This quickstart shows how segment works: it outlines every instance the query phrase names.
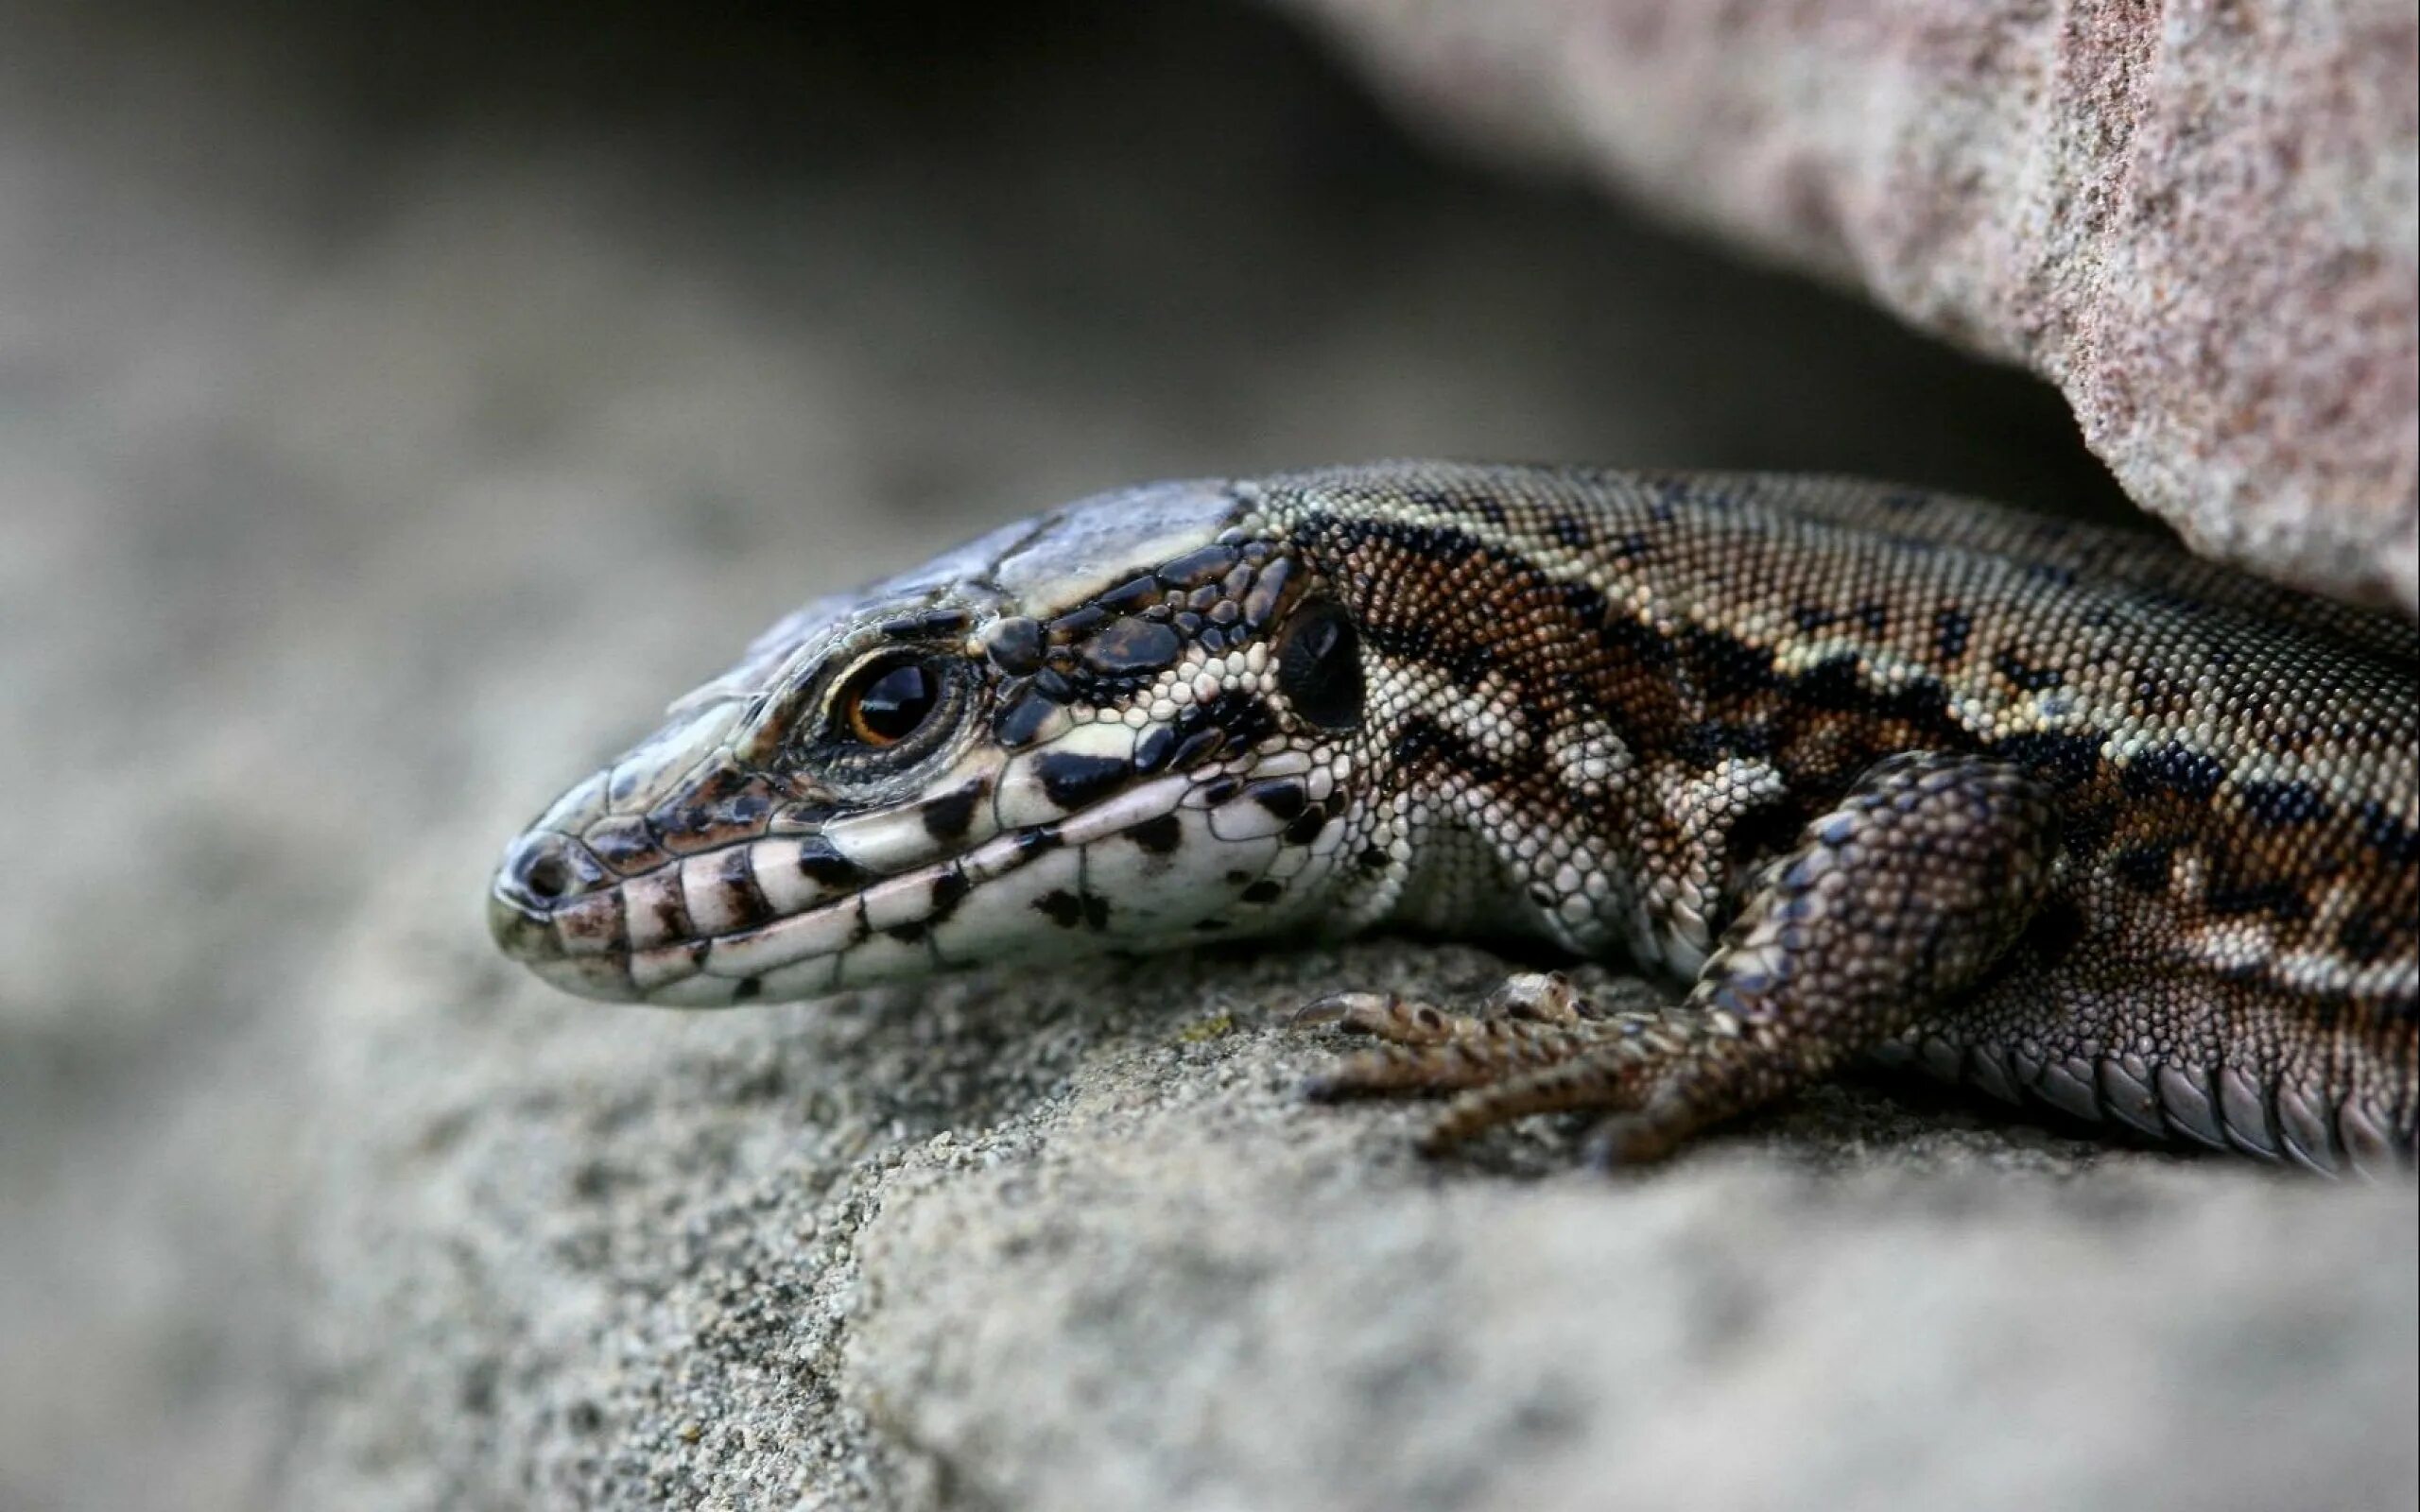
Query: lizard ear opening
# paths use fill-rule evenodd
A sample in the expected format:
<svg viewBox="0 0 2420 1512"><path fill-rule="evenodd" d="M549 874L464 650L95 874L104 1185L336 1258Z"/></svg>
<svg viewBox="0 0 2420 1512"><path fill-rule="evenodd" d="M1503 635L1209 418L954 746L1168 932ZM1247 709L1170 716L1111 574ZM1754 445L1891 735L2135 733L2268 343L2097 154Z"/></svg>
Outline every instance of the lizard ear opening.
<svg viewBox="0 0 2420 1512"><path fill-rule="evenodd" d="M1333 601L1321 599L1305 603L1295 612L1280 635L1277 655L1277 679L1297 715L1314 726L1328 730L1349 730L1358 727L1362 717L1365 689L1357 631L1346 610Z"/></svg>

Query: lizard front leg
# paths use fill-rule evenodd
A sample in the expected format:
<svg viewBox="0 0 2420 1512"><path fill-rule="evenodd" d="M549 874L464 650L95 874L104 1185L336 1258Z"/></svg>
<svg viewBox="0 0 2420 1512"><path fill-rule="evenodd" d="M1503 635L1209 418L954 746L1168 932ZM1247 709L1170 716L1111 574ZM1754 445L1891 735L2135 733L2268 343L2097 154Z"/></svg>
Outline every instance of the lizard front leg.
<svg viewBox="0 0 2420 1512"><path fill-rule="evenodd" d="M1872 767L1838 806L1807 826L1793 852L1768 869L1683 1004L1666 1012L1599 1016L1566 998L1550 1013L1523 1018L1500 1012L1461 1030L1426 1005L1347 1000L1334 1016L1392 1041L1316 1078L1307 1091L1322 1097L1415 1091L1458 1091L1423 1144L1435 1151L1508 1119L1549 1110L1595 1110L1608 1115L1592 1137L1592 1152L1608 1164L1653 1160L1696 1131L1827 1074L1980 981L2026 926L2049 886L2058 848L2058 811L2052 793L2020 766L1958 754L1910 753Z"/></svg>

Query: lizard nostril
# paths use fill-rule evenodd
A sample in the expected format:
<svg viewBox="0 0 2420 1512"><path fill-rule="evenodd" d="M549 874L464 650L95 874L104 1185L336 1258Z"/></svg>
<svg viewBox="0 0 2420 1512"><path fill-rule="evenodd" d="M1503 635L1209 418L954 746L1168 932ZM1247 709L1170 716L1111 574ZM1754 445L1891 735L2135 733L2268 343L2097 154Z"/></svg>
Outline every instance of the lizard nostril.
<svg viewBox="0 0 2420 1512"><path fill-rule="evenodd" d="M508 866L509 878L530 900L543 905L561 902L577 889L576 870L569 857L567 841L550 833L530 838Z"/></svg>
<svg viewBox="0 0 2420 1512"><path fill-rule="evenodd" d="M526 870L524 876L525 885L534 896L545 901L556 901L568 891L571 883L570 868L560 855L548 854L534 860Z"/></svg>

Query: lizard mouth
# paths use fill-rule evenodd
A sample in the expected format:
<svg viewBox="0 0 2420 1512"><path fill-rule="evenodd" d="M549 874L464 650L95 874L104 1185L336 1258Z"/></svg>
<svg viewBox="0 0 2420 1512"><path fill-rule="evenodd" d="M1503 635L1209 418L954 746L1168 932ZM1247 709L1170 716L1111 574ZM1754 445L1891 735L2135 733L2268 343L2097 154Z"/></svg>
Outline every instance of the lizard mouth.
<svg viewBox="0 0 2420 1512"><path fill-rule="evenodd" d="M1282 922L1317 844L1297 846L1305 799L1299 780L1246 781L1228 768L1146 776L1046 818L1003 825L1012 797L981 781L882 816L888 836L931 835L933 810L976 811L958 847L877 869L849 822L794 833L762 833L619 874L582 837L555 827L534 828L510 849L489 891L490 927L500 949L557 988L597 1000L700 1006L821 996L847 988L1045 955L1153 947L1233 932L1259 934Z"/></svg>

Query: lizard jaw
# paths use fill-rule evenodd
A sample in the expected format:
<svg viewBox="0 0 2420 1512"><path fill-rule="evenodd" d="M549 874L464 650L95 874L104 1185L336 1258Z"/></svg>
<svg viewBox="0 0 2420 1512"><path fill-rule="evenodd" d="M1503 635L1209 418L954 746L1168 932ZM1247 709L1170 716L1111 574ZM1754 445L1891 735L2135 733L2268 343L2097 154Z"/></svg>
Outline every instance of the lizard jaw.
<svg viewBox="0 0 2420 1512"><path fill-rule="evenodd" d="M530 885L603 869L578 841L557 831L533 830L500 869L489 899L491 926L501 948L556 988L598 1000L698 1006L818 997L849 988L1067 951L1072 934L1080 950L1141 949L1279 928L1319 891L1309 875L1273 876L1283 825L1265 801L1269 790L1216 769L1150 776L1057 817L1001 830L959 851L875 876L846 861L821 833L768 834L702 851L555 902Z"/></svg>

